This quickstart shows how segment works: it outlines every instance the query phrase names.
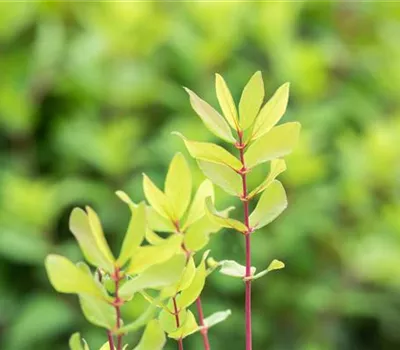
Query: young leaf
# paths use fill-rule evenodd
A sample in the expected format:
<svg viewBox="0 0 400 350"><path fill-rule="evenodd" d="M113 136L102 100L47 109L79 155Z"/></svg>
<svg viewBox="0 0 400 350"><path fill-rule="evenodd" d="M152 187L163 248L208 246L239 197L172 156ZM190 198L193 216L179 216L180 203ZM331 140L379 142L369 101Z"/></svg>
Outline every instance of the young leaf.
<svg viewBox="0 0 400 350"><path fill-rule="evenodd" d="M239 105L240 125L243 131L252 125L258 113L263 102L264 96L264 85L261 72L259 71L252 76L247 84L243 90Z"/></svg>
<svg viewBox="0 0 400 350"><path fill-rule="evenodd" d="M218 213L212 203L210 198L206 198L206 213L210 220L214 222L222 227L231 228L243 233L247 232L247 228L244 224L237 220L229 218L227 218Z"/></svg>
<svg viewBox="0 0 400 350"><path fill-rule="evenodd" d="M197 251L201 250L204 246L206 246L209 240L209 232L205 230L202 226L198 226L196 222L195 224L190 226L187 230L184 235L184 243L186 248L190 251Z"/></svg>
<svg viewBox="0 0 400 350"><path fill-rule="evenodd" d="M89 222L88 217L85 211L79 208L74 208L71 213L69 221L69 226L72 233L75 237L86 260L91 264L97 267L100 267L109 272L112 272L114 268L112 261L108 260L101 250L99 248L96 241L91 229Z"/></svg>
<svg viewBox="0 0 400 350"><path fill-rule="evenodd" d="M250 277L249 279L254 280L258 279L262 277L271 271L276 270L283 269L285 266L285 264L281 261L274 259L270 264L267 269L264 270Z"/></svg>
<svg viewBox="0 0 400 350"><path fill-rule="evenodd" d="M274 128L268 133L249 146L249 147L245 154L246 164L248 168L252 168L261 163L285 156L292 152L298 141L300 130L300 124L296 122L285 123Z"/></svg>
<svg viewBox="0 0 400 350"><path fill-rule="evenodd" d="M206 272L205 259L207 258L209 251L206 251L203 255L201 262L197 268L193 279L191 283L188 288L187 288L182 291L178 302L179 308L186 308L189 306L197 299L204 287L206 276Z"/></svg>
<svg viewBox="0 0 400 350"><path fill-rule="evenodd" d="M230 167L235 170L239 171L242 167L241 162L235 157L222 147L212 143L192 141L187 139L181 134L175 132L174 134L180 136L183 140L188 151L193 158L203 160L210 162L215 163L226 165Z"/></svg>
<svg viewBox="0 0 400 350"><path fill-rule="evenodd" d="M114 349L111 349L108 341L107 342L103 344L99 350L115 350L115 347L112 348ZM126 346L125 345L123 350L125 350Z"/></svg>
<svg viewBox="0 0 400 350"><path fill-rule="evenodd" d="M81 339L80 333L76 332L70 337L69 342L69 346L70 350L84 350Z"/></svg>
<svg viewBox="0 0 400 350"><path fill-rule="evenodd" d="M278 180L274 180L266 189L261 196L254 210L249 218L250 226L254 229L258 229L263 227L273 221L277 217L286 209L287 205L287 200L285 191L283 186Z"/></svg>
<svg viewBox="0 0 400 350"><path fill-rule="evenodd" d="M229 167L225 165L214 163L209 162L201 160L198 160L198 164L200 168L206 177L210 179L213 183L220 187L229 194L240 197L242 193L242 184L241 179L238 173L237 173Z"/></svg>
<svg viewBox="0 0 400 350"><path fill-rule="evenodd" d="M180 328L175 331L168 334L168 337L175 339L182 339L194 333L199 330L199 326L197 325L196 320L192 312L190 311L191 310L187 311L187 316L183 324Z"/></svg>
<svg viewBox="0 0 400 350"><path fill-rule="evenodd" d="M143 173L143 188L145 196L147 200L154 210L160 215L166 219L174 221L177 219L174 217L172 205L166 195Z"/></svg>
<svg viewBox="0 0 400 350"><path fill-rule="evenodd" d="M185 159L182 154L179 153L175 155L170 164L165 183L165 194L169 200L173 208L174 213L174 217L178 220L182 217L186 210L190 202L191 195L192 189L192 177L189 168Z"/></svg>
<svg viewBox="0 0 400 350"><path fill-rule="evenodd" d="M289 94L289 83L285 83L280 87L278 89L269 101L265 105L261 110L256 120L252 131L251 140L255 140L271 130L278 122L284 114L287 106Z"/></svg>
<svg viewBox="0 0 400 350"><path fill-rule="evenodd" d="M204 323L205 325L208 329L219 323L220 323L227 319L231 314L231 310L228 309L228 310L216 312L204 319Z"/></svg>
<svg viewBox="0 0 400 350"><path fill-rule="evenodd" d="M124 325L114 332L116 335L121 334L126 334L126 333L135 331L149 323L154 317L155 314L157 310L156 303L157 305L157 301L156 300L155 304L152 304L137 318L132 322L125 325Z"/></svg>
<svg viewBox="0 0 400 350"><path fill-rule="evenodd" d="M117 262L119 266L123 266L133 255L136 250L143 240L146 232L147 227L146 220L146 210L145 205L142 201L137 208L132 211L131 219L126 233L123 242L119 258L118 258Z"/></svg>
<svg viewBox="0 0 400 350"><path fill-rule="evenodd" d="M235 143L236 141L232 134L231 130L229 126L222 116L211 106L192 91L187 88L184 88L190 97L190 102L192 107L208 129L218 137L230 143Z"/></svg>
<svg viewBox="0 0 400 350"><path fill-rule="evenodd" d="M181 235L173 235L160 244L152 246L150 245L139 247L132 258L128 268L127 273L132 275L140 273L147 269L153 265L162 263L170 259L172 256L181 251L181 247L183 236Z"/></svg>
<svg viewBox="0 0 400 350"><path fill-rule="evenodd" d="M246 267L240 264L233 260L223 260L218 263L219 266L221 266L220 273L230 276L235 277L244 278L246 274ZM251 267L251 275L255 274L256 269L255 267Z"/></svg>
<svg viewBox="0 0 400 350"><path fill-rule="evenodd" d="M284 160L282 159L275 159L270 162L272 163L271 164L270 171L266 179L258 186L252 191L250 193L248 196L249 199L253 198L255 195L265 190L272 182L277 176L286 170L286 164Z"/></svg>
<svg viewBox="0 0 400 350"><path fill-rule="evenodd" d="M225 81L221 75L216 74L216 91L218 100L221 108L226 119L233 129L237 130L239 129L238 122L236 107L230 91Z"/></svg>
<svg viewBox="0 0 400 350"><path fill-rule="evenodd" d="M111 329L115 326L116 314L115 308L105 301L86 294L80 294L79 297L81 308L86 319L93 324L107 329Z"/></svg>
<svg viewBox="0 0 400 350"><path fill-rule="evenodd" d="M159 317L158 319L163 330L167 333L175 332L178 328L176 324L176 320L175 315L172 314L172 310L174 310L173 306L173 302L171 298L168 304L168 307L160 312ZM187 315L187 311L186 309L182 309L178 311L178 315L181 326L186 321Z"/></svg>
<svg viewBox="0 0 400 350"><path fill-rule="evenodd" d="M151 245L156 245L160 244L165 243L166 239L165 239L161 237L153 231L151 229L147 228L145 236L147 242Z"/></svg>
<svg viewBox="0 0 400 350"><path fill-rule="evenodd" d="M46 269L50 282L57 291L63 293L86 293L101 298L105 297L102 291L92 278L66 258L59 255L51 254L46 257L45 264Z"/></svg>
<svg viewBox="0 0 400 350"><path fill-rule="evenodd" d="M175 283L180 279L186 263L186 257L182 254L174 256L166 262L152 266L136 277L130 280L123 285L120 290L120 295L122 298L129 299L137 292L146 289L159 289Z"/></svg>
<svg viewBox="0 0 400 350"><path fill-rule="evenodd" d="M86 206L86 209L92 233L101 252L102 252L109 262L114 263L115 259L111 251L105 238L104 234L99 217L98 216L94 210L88 206Z"/></svg>
<svg viewBox="0 0 400 350"><path fill-rule="evenodd" d="M166 342L166 338L164 333L158 321L156 320L151 320L147 325L145 330L139 343L133 350L162 350Z"/></svg>
<svg viewBox="0 0 400 350"><path fill-rule="evenodd" d="M153 230L163 232L175 232L175 228L170 219L167 219L158 214L151 206L147 206L146 209L148 223ZM119 198L123 201L128 204L132 212L139 204L134 203L126 193L122 191L117 191L116 193Z"/></svg>
<svg viewBox="0 0 400 350"><path fill-rule="evenodd" d="M190 257L188 261L180 279L175 287L175 289L176 293L180 291L184 290L190 286L195 276L196 270L196 268L193 257Z"/></svg>
<svg viewBox="0 0 400 350"><path fill-rule="evenodd" d="M186 221L182 228L183 232L184 231L198 220L203 217L205 213L204 208L204 204L205 198L209 197L214 198L214 189L212 183L208 180L204 180L200 185L195 195L194 199L190 208L188 214Z"/></svg>

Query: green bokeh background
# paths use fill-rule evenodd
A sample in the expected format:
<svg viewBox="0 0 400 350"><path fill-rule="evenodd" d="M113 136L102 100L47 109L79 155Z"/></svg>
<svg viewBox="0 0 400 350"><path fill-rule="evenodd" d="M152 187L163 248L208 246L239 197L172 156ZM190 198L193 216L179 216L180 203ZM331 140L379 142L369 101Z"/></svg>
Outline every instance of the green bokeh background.
<svg viewBox="0 0 400 350"><path fill-rule="evenodd" d="M301 140L296 152L287 159L288 169L282 177L290 201L288 210L271 225L254 235L253 254L254 265L263 269L274 257L286 261L286 268L254 283L254 350L400 349L400 5L395 3L296 2L241 3L70 3L64 2L0 3L0 350L67 350L67 338L79 329L95 350L105 341L105 333L89 324L82 318L76 297L57 294L50 286L43 267L43 259L49 251L63 254L77 261L81 256L66 224L72 206L90 204L99 212L111 243L116 250L129 220L129 211L113 193L122 188L136 200L142 199L141 173L146 172L161 186L169 162L175 152L180 151L190 160L197 186L204 178L178 138L170 134L176 130L194 139L217 142L191 110L187 96L180 86L188 86L216 106L214 72L224 75L236 99L250 76L257 70L263 71L268 97L282 82L291 81L291 100L285 120L299 120L303 126ZM210 331L213 349L244 349L243 283L224 276L212 275L204 292L203 302L207 314L228 308L234 312L230 319ZM211 247L214 258L243 260L243 238L227 231L213 237ZM135 300L124 309L125 319L133 319L143 306L143 301ZM240 215L240 204L218 191L217 207L236 204ZM184 341L187 349L202 349L199 334ZM252 187L262 180L261 171L251 178ZM133 346L139 335L133 334L126 338ZM172 341L166 349L176 349Z"/></svg>

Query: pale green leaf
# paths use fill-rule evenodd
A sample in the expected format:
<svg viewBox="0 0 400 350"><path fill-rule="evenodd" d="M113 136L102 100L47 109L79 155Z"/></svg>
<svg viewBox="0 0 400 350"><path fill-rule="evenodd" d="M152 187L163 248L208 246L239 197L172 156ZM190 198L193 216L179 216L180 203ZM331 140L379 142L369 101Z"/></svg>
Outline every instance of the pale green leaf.
<svg viewBox="0 0 400 350"><path fill-rule="evenodd" d="M258 114L264 98L264 85L261 72L257 71L251 78L243 90L239 105L240 127L241 125L242 130L245 130L252 125L255 119Z"/></svg>
<svg viewBox="0 0 400 350"><path fill-rule="evenodd" d="M231 228L243 233L247 232L248 230L246 226L244 224L237 220L229 218L227 218L218 213L213 204L210 198L206 199L206 213L210 220L214 222L222 227Z"/></svg>
<svg viewBox="0 0 400 350"><path fill-rule="evenodd" d="M206 251L203 255L201 262L197 268L193 279L189 286L181 292L178 304L180 308L186 308L192 304L199 296L204 287L205 283L206 275L206 268L205 259L207 258L209 251Z"/></svg>
<svg viewBox="0 0 400 350"><path fill-rule="evenodd" d="M151 304L141 315L132 322L124 325L117 330L116 329L115 334L126 334L126 333L135 331L149 323L154 317L157 310L157 309L156 305Z"/></svg>
<svg viewBox="0 0 400 350"><path fill-rule="evenodd" d="M267 269L264 270L256 274L250 278L248 279L254 280L258 279L262 277L268 273L275 270L283 269L285 266L285 264L283 262L276 259L274 259L270 264Z"/></svg>
<svg viewBox="0 0 400 350"><path fill-rule="evenodd" d="M204 175L208 178L215 184L221 188L229 194L240 197L242 194L242 183L240 175L233 170L229 167L225 165L214 163L209 162L201 160L198 160L198 164Z"/></svg>
<svg viewBox="0 0 400 350"><path fill-rule="evenodd" d="M258 229L263 227L273 221L277 217L286 209L287 205L287 200L285 191L283 186L278 180L274 180L266 189L261 196L254 210L251 214L249 218L250 226L254 229Z"/></svg>
<svg viewBox="0 0 400 350"><path fill-rule="evenodd" d="M183 224L182 230L184 231L193 224L205 215L204 206L205 198L209 197L214 198L214 189L212 183L208 180L204 180L200 185L196 193L188 213L188 215L184 225Z"/></svg>
<svg viewBox="0 0 400 350"><path fill-rule="evenodd" d="M146 232L145 237L148 243L152 245L156 245L160 244L165 243L166 239L165 239L161 237L153 231L151 229L147 228Z"/></svg>
<svg viewBox="0 0 400 350"><path fill-rule="evenodd" d="M89 221L90 226L94 237L98 246L98 247L107 259L109 262L114 263L115 259L111 251L105 238L104 234L99 217L96 213L91 207L87 206L86 205L86 209Z"/></svg>
<svg viewBox="0 0 400 350"><path fill-rule="evenodd" d="M184 238L184 242L185 246L188 251L197 251L201 249L205 246L206 246L209 240L209 232L203 229L203 227L199 227L198 225L194 224L189 227L185 233Z"/></svg>
<svg viewBox="0 0 400 350"><path fill-rule="evenodd" d="M188 311L187 312L187 316L184 322L180 328L175 331L168 334L168 337L175 339L183 339L199 330L199 326L198 326L195 318L192 312L190 310Z"/></svg>
<svg viewBox="0 0 400 350"><path fill-rule="evenodd" d="M70 350L84 350L81 339L80 333L77 332L77 333L72 334L69 340L69 346Z"/></svg>
<svg viewBox="0 0 400 350"><path fill-rule="evenodd" d="M132 275L140 273L148 268L153 265L161 263L170 259L174 255L181 251L181 247L183 236L181 235L174 235L163 241L165 242L155 245L150 245L139 247L136 251L130 262L129 266L127 269L127 273Z"/></svg>
<svg viewBox="0 0 400 350"><path fill-rule="evenodd" d="M192 177L187 163L184 157L181 153L177 153L172 160L170 164L165 183L165 194L169 200L173 208L174 213L174 217L179 221L183 215L186 211L190 202L192 189Z"/></svg>
<svg viewBox="0 0 400 350"><path fill-rule="evenodd" d="M143 335L139 343L133 350L162 350L166 342L166 338L164 333L158 321L156 320L151 320L147 325Z"/></svg>
<svg viewBox="0 0 400 350"><path fill-rule="evenodd" d="M217 263L221 267L220 272L222 274L234 277L244 278L246 274L246 267L240 264L233 260L223 260ZM255 267L251 267L251 275L255 274L256 269Z"/></svg>
<svg viewBox="0 0 400 350"><path fill-rule="evenodd" d="M143 188L145 196L147 200L152 207L158 214L167 219L174 221L176 220L173 210L172 205L166 195L143 173Z"/></svg>
<svg viewBox="0 0 400 350"><path fill-rule="evenodd" d="M134 209L132 211L131 217L127 231L124 238L120 254L117 262L119 266L123 266L133 255L139 246L142 242L146 232L147 227L146 218L146 211L145 204L142 202Z"/></svg>
<svg viewBox="0 0 400 350"><path fill-rule="evenodd" d="M135 211L134 210L138 205L132 201L130 197L123 191L120 190L115 192L118 197L124 202L128 205L131 210L131 211Z"/></svg>
<svg viewBox="0 0 400 350"><path fill-rule="evenodd" d="M115 346L113 349L111 349L108 341L107 342L103 344L99 350L115 350Z"/></svg>
<svg viewBox="0 0 400 350"><path fill-rule="evenodd" d="M194 278L196 272L196 268L193 257L190 257L186 264L186 266L179 281L178 282L175 288L176 293L180 291L184 290L190 286Z"/></svg>
<svg viewBox="0 0 400 350"><path fill-rule="evenodd" d="M254 140L262 136L273 128L283 116L286 110L288 101L290 83L286 83L279 87L275 93L271 98L264 106L259 113L255 121L254 126L252 131L251 140Z"/></svg>
<svg viewBox="0 0 400 350"><path fill-rule="evenodd" d="M225 81L221 75L216 74L216 92L219 103L225 117L233 129L238 130L239 128L237 113L236 107L230 91Z"/></svg>
<svg viewBox="0 0 400 350"><path fill-rule="evenodd" d="M275 127L268 133L250 145L245 154L246 165L249 169L254 167L259 164L278 158L284 157L292 152L298 141L301 125L296 122L289 122Z"/></svg>
<svg viewBox="0 0 400 350"><path fill-rule="evenodd" d="M160 289L178 282L184 270L186 262L186 257L182 254L174 256L166 262L152 266L147 269L136 277L130 280L123 285L120 290L120 296L126 299L130 298L137 292L146 289Z"/></svg>
<svg viewBox="0 0 400 350"><path fill-rule="evenodd" d="M282 159L275 159L271 161L270 171L266 179L258 186L252 191L247 196L249 200L255 196L257 194L263 191L271 184L273 180L275 180L277 176L286 170L286 164L284 160Z"/></svg>
<svg viewBox="0 0 400 350"><path fill-rule="evenodd" d="M188 151L193 158L200 160L204 160L209 162L221 164L226 165L230 167L235 170L239 171L243 167L240 161L230 153L222 147L212 143L192 141L187 139L181 134L176 132L174 133L182 138Z"/></svg>
<svg viewBox="0 0 400 350"><path fill-rule="evenodd" d="M86 293L101 298L105 297L102 291L92 278L66 258L59 255L51 254L46 257L45 264L46 269L50 282L57 291L63 293L77 293L75 294Z"/></svg>
<svg viewBox="0 0 400 350"><path fill-rule="evenodd" d="M216 312L209 316L204 319L204 323L205 325L208 329L219 323L220 323L227 319L231 314L231 310L228 309L228 310Z"/></svg>
<svg viewBox="0 0 400 350"><path fill-rule="evenodd" d="M79 208L74 208L71 213L69 220L69 226L72 233L75 237L86 260L91 264L96 267L100 267L109 272L113 272L114 267L111 260L110 262L99 248L96 240L92 232L87 214L85 211Z"/></svg>
<svg viewBox="0 0 400 350"><path fill-rule="evenodd" d="M80 305L83 313L86 319L93 324L107 329L111 329L114 327L116 320L116 312L114 307L105 301L86 294L79 294Z"/></svg>
<svg viewBox="0 0 400 350"><path fill-rule="evenodd" d="M190 97L190 102L192 107L208 129L217 136L222 139L226 141L231 143L235 143L236 141L232 134L231 130L229 126L221 115L211 106L192 91L187 88L184 88Z"/></svg>

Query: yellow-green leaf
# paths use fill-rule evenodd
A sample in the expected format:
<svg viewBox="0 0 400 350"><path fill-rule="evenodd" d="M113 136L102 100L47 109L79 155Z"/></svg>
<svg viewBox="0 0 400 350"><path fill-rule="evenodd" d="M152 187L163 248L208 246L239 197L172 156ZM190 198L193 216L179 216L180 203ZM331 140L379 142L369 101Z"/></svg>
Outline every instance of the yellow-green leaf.
<svg viewBox="0 0 400 350"><path fill-rule="evenodd" d="M99 350L115 350L115 347L112 348L114 349L111 349L108 341L104 343ZM126 346L124 346L123 350L125 350Z"/></svg>
<svg viewBox="0 0 400 350"><path fill-rule="evenodd" d="M115 259L111 251L105 238L104 234L99 217L96 213L91 207L87 206L86 209L88 216L90 226L94 237L98 246L98 247L107 259L109 262L114 263Z"/></svg>
<svg viewBox="0 0 400 350"><path fill-rule="evenodd" d="M151 304L141 315L132 322L126 324L119 328L119 329L114 331L115 334L126 334L126 333L135 331L149 323L154 317L155 314L157 310L157 308L155 304Z"/></svg>
<svg viewBox="0 0 400 350"><path fill-rule="evenodd" d="M117 262L119 266L123 266L133 255L139 246L142 242L146 232L147 227L146 220L146 210L145 205L142 201L137 208L132 210L131 219L126 233L123 242L119 258L118 258Z"/></svg>
<svg viewBox="0 0 400 350"><path fill-rule="evenodd" d="M239 128L237 113L235 104L230 91L225 81L221 75L216 74L216 92L219 103L225 117L233 129L238 130Z"/></svg>
<svg viewBox="0 0 400 350"><path fill-rule="evenodd" d="M245 154L246 164L248 168L252 168L259 164L278 158L285 156L291 153L298 141L301 125L296 122L290 122L278 126L274 128L268 133L250 145Z"/></svg>
<svg viewBox="0 0 400 350"><path fill-rule="evenodd" d="M192 91L187 88L184 88L190 97L191 106L202 120L206 127L213 133L220 138L226 141L231 143L235 143L236 141L232 134L231 130L229 126L223 117L211 106Z"/></svg>
<svg viewBox="0 0 400 350"><path fill-rule="evenodd" d="M284 114L286 110L288 101L289 93L289 83L285 83L280 87L278 89L268 102L265 105L261 110L256 120L252 131L251 140L254 140L262 136L273 128L278 122Z"/></svg>
<svg viewBox="0 0 400 350"><path fill-rule="evenodd" d="M86 319L93 324L107 329L111 329L114 327L116 319L116 312L114 307L107 302L87 294L79 294L79 298L82 311Z"/></svg>
<svg viewBox="0 0 400 350"><path fill-rule="evenodd" d="M145 237L148 243L152 245L156 245L160 244L165 243L166 239L165 239L161 237L153 231L152 230L148 228L146 231Z"/></svg>
<svg viewBox="0 0 400 350"><path fill-rule="evenodd" d="M243 131L252 125L258 113L263 102L264 96L264 85L261 72L257 71L251 78L243 90L239 105L240 125Z"/></svg>
<svg viewBox="0 0 400 350"><path fill-rule="evenodd" d="M77 333L72 334L69 340L69 346L70 350L84 350L81 339L80 333L76 332Z"/></svg>
<svg viewBox="0 0 400 350"><path fill-rule="evenodd" d="M209 162L201 160L198 160L198 164L200 168L206 177L210 179L213 183L220 187L229 194L240 197L242 193L242 184L241 180L240 175L233 170L229 167L225 165L214 163Z"/></svg>
<svg viewBox="0 0 400 350"><path fill-rule="evenodd" d="M200 250L205 246L206 246L209 240L209 232L205 231L202 227L197 227L199 226L195 224L191 226L190 226L185 233L184 238L184 243L186 248L190 251L196 251Z"/></svg>
<svg viewBox="0 0 400 350"><path fill-rule="evenodd" d="M251 214L249 218L250 226L254 229L258 229L263 227L273 221L277 217L286 209L287 205L287 200L285 191L283 186L278 180L274 180L266 189L261 196L254 210Z"/></svg>
<svg viewBox="0 0 400 350"><path fill-rule="evenodd" d="M186 262L186 257L182 254L174 256L166 262L152 266L147 269L136 277L130 280L123 285L120 290L120 296L125 299L131 298L136 292L146 289L160 289L178 282L184 270Z"/></svg>
<svg viewBox="0 0 400 350"><path fill-rule="evenodd" d="M269 174L268 175L264 181L252 191L249 193L248 198L250 199L254 197L257 194L265 190L272 182L277 176L286 170L286 164L284 160L282 159L275 159L271 161L270 170Z"/></svg>
<svg viewBox="0 0 400 350"><path fill-rule="evenodd" d="M214 189L212 183L208 180L204 180L200 185L196 193L188 213L188 215L184 225L183 224L182 230L184 231L198 220L203 217L205 213L204 208L204 204L205 198L210 197L214 198Z"/></svg>
<svg viewBox="0 0 400 350"><path fill-rule="evenodd" d="M230 153L222 147L212 143L192 141L187 139L182 135L178 133L174 133L183 139L187 149L190 154L193 158L203 160L214 163L223 164L228 166L237 171L241 169L242 165L240 161Z"/></svg>
<svg viewBox="0 0 400 350"><path fill-rule="evenodd" d="M207 258L209 251L206 251L203 255L202 259L199 265L196 270L194 277L190 285L185 289L181 292L180 297L178 302L179 308L186 308L192 304L199 296L204 287L205 283L206 275L207 275L206 270L205 259Z"/></svg>
<svg viewBox="0 0 400 350"><path fill-rule="evenodd" d="M166 195L143 173L143 188L145 196L147 200L152 207L158 214L167 219L174 221L177 219L174 217L172 205Z"/></svg>
<svg viewBox="0 0 400 350"><path fill-rule="evenodd" d="M59 255L51 254L46 257L45 262L46 270L50 281L52 285L58 292L65 293L72 293L76 294L85 293L101 298L105 298L102 291L93 279L87 273L83 271L66 258Z"/></svg>
<svg viewBox="0 0 400 350"><path fill-rule="evenodd" d="M69 226L72 233L75 237L86 260L91 264L96 267L100 267L109 272L112 272L114 268L113 264L103 253L99 248L96 240L92 232L87 214L85 211L79 208L74 208L71 213L69 221Z"/></svg>
<svg viewBox="0 0 400 350"><path fill-rule="evenodd" d="M250 278L248 279L254 280L258 279L262 277L268 273L275 270L283 269L285 266L285 265L282 261L275 259L270 263L270 264L267 269L264 270L256 274Z"/></svg>
<svg viewBox="0 0 400 350"><path fill-rule="evenodd" d="M192 177L187 163L184 157L181 153L177 153L172 160L170 164L165 183L165 194L169 200L172 206L175 215L173 216L179 221L183 215L188 207L191 198L192 186Z"/></svg>
<svg viewBox="0 0 400 350"><path fill-rule="evenodd" d="M221 215L215 208L210 198L206 199L206 213L210 220L223 227L231 228L243 233L247 232L247 229L245 225L239 221L234 219L228 218Z"/></svg>
<svg viewBox="0 0 400 350"><path fill-rule="evenodd" d="M181 247L183 236L179 235L173 235L162 243L153 246L151 245L139 247L136 251L130 262L127 272L129 274L137 274L147 269L153 265L158 264L164 262L168 260L174 255L181 251Z"/></svg>
<svg viewBox="0 0 400 350"><path fill-rule="evenodd" d="M175 312L173 304L173 299L171 298L166 309L164 309L160 312L159 317L158 319L162 328L166 333L170 333L175 331L179 328L177 327L175 315L171 313ZM182 310L178 310L178 314L180 325L183 325L186 319L187 315L187 310L185 309L180 309ZM176 298L179 299L179 296Z"/></svg>
<svg viewBox="0 0 400 350"><path fill-rule="evenodd" d="M182 339L194 333L199 330L199 327L193 314L189 309L187 312L187 316L184 322L180 328L175 331L168 334L168 337L175 339L179 339L182 338Z"/></svg>
<svg viewBox="0 0 400 350"><path fill-rule="evenodd" d="M139 343L133 350L162 350L166 342L166 338L164 333L158 321L156 320L151 320L147 325L145 330Z"/></svg>

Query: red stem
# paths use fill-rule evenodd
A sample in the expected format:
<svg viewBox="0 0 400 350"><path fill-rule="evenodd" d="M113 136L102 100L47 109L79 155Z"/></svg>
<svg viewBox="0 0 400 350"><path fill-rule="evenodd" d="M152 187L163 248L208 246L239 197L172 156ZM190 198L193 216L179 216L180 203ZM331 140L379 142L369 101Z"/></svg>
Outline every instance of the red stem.
<svg viewBox="0 0 400 350"><path fill-rule="evenodd" d="M244 210L244 222L247 229L245 236L246 269L245 277L251 277L251 242L250 240L251 228L249 224L249 202L247 196L247 180L246 175L247 171L245 163L244 152L245 146L243 143L243 133L238 130L239 142L237 145L240 155L240 160L242 164L241 174L242 182L242 190L243 188L242 198ZM252 331L251 290L251 280L245 280L245 316L246 346L246 350L252 350Z"/></svg>
<svg viewBox="0 0 400 350"><path fill-rule="evenodd" d="M179 328L180 327L179 312L176 301L176 297L173 297L173 301L174 311L175 319L177 328ZM182 338L177 339L178 345L179 350L183 350L183 342Z"/></svg>
<svg viewBox="0 0 400 350"><path fill-rule="evenodd" d="M121 279L120 271L118 267L116 267L115 270L115 274L114 278L115 282L115 296L114 305L116 312L116 327L117 331L120 328L121 324L121 309L120 311L121 304L121 300L119 297L119 283ZM117 337L117 350L122 350L122 339L123 335L119 334ZM113 349L115 348L110 348Z"/></svg>
<svg viewBox="0 0 400 350"><path fill-rule="evenodd" d="M204 348L206 350L210 350L210 345L208 335L208 329L205 324L204 321L204 317L201 300L200 295L196 300L196 305L198 313L199 322L202 327L201 332L203 340ZM186 255L187 263L190 258L191 253L190 252L186 247L184 243L182 243L182 249L185 253ZM183 234L180 230L179 222L175 222L175 224L174 224L178 234Z"/></svg>
<svg viewBox="0 0 400 350"><path fill-rule="evenodd" d="M200 332L201 332L203 338L203 342L205 350L210 350L210 345L208 337L208 329L204 322L204 317L200 295L196 300L196 305L198 313L199 321L199 322L201 326L202 327Z"/></svg>
<svg viewBox="0 0 400 350"><path fill-rule="evenodd" d="M114 341L112 336L111 331L107 331L108 340L110 349L114 349Z"/></svg>

